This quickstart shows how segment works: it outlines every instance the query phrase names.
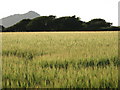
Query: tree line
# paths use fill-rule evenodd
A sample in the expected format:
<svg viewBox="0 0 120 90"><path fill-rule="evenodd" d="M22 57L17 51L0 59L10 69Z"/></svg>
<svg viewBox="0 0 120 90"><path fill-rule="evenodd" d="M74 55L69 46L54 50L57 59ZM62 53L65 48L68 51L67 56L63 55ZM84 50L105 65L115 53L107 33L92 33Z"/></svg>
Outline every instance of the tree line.
<svg viewBox="0 0 120 90"><path fill-rule="evenodd" d="M3 32L34 32L39 31L37 32L42 31L87 31L98 30L96 31L101 30L99 31L104 30L116 30L120 29L120 27L118 27L112 26L112 23L108 22L107 22L103 19L97 18L99 19L93 19L88 22L82 21L81 22L80 18L75 16L76 15L72 16L68 16L56 18L56 16L51 15L49 16L42 16L32 19L24 19L14 25L7 28L3 27L5 26L0 26L1 27Z"/></svg>

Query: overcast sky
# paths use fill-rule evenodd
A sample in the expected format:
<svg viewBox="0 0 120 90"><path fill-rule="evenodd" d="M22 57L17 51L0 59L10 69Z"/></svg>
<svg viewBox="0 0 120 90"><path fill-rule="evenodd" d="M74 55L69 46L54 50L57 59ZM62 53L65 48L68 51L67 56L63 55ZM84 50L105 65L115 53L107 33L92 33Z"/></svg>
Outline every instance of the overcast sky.
<svg viewBox="0 0 120 90"><path fill-rule="evenodd" d="M118 4L119 0L1 0L0 3L1 3L0 8L1 13L0 14L0 18L2 18L10 15L17 14L21 14L25 13L29 11L34 11L40 14L41 16L46 15L56 15L58 17L65 16L69 16L76 15L76 16L81 18L82 21L90 21L92 19L96 18L100 18L104 19L108 22L112 22L113 24L113 25L117 26L118 24Z"/></svg>

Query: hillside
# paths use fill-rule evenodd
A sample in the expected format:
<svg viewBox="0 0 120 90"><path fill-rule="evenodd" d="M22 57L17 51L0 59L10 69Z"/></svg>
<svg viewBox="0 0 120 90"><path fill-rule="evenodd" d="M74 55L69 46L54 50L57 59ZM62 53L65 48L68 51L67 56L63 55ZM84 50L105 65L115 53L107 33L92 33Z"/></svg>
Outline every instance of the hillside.
<svg viewBox="0 0 120 90"><path fill-rule="evenodd" d="M30 11L24 14L17 14L11 15L7 17L5 17L1 19L0 20L1 21L2 21L0 24L1 25L5 26L3 27L7 27L11 26L24 19L31 19L41 16L39 14L33 11Z"/></svg>

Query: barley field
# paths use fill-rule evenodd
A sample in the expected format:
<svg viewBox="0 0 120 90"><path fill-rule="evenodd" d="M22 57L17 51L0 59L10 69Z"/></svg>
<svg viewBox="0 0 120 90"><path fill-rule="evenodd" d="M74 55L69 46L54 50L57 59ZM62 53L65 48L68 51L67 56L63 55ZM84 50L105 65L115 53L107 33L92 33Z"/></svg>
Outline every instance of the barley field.
<svg viewBox="0 0 120 90"><path fill-rule="evenodd" d="M106 32L23 32L15 33L17 32L2 33L2 84L3 88L117 88L118 86L118 70L117 66L120 65L120 61L118 59L118 32L115 32L110 31Z"/></svg>

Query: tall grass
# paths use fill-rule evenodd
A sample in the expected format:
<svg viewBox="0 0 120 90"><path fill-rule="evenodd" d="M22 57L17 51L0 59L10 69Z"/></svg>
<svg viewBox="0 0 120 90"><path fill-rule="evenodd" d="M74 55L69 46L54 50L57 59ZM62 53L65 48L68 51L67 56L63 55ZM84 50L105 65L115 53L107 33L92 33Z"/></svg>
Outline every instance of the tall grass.
<svg viewBox="0 0 120 90"><path fill-rule="evenodd" d="M120 61L118 59L118 37L117 32L94 32L88 33L90 32L83 33L85 32L79 33L52 33L48 32L50 33L3 33L3 37L2 42L3 42L2 47L3 77L2 75L3 81L3 87L6 88L18 88L22 87L41 88L91 88L117 88L118 86L118 70L117 66L120 65Z"/></svg>

